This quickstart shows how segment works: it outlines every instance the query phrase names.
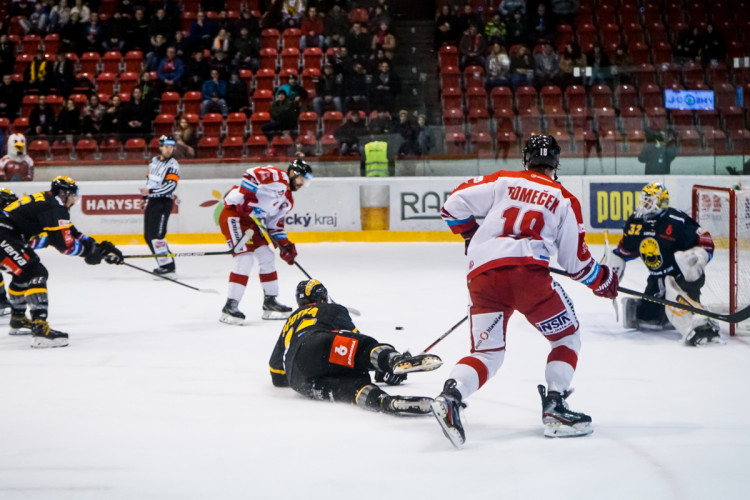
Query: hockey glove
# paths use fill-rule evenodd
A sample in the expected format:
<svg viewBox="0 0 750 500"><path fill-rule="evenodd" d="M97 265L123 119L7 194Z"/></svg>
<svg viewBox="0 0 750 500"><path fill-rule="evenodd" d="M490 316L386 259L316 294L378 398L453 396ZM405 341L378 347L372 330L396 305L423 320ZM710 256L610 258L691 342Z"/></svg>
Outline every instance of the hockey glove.
<svg viewBox="0 0 750 500"><path fill-rule="evenodd" d="M102 241L98 246L98 250L104 259L108 264L122 264L123 260L123 255L121 251L115 247L115 245L108 241Z"/></svg>
<svg viewBox="0 0 750 500"><path fill-rule="evenodd" d="M614 299L617 297L618 293L617 287L619 282L617 274L611 271L609 267L605 265L600 265L599 273L594 281L589 286L593 291L596 296L602 297L610 299Z"/></svg>
<svg viewBox="0 0 750 500"><path fill-rule="evenodd" d="M676 262L686 281L691 282L698 280L704 273L705 267L710 257L707 251L699 245L685 251L678 251L673 254Z"/></svg>
<svg viewBox="0 0 750 500"><path fill-rule="evenodd" d="M83 234L79 241L83 248L81 254L84 258L85 262L90 265L96 265L100 264L103 256L99 251L99 247L95 240Z"/></svg>
<svg viewBox="0 0 750 500"><path fill-rule="evenodd" d="M282 239L277 240L280 250L280 258L289 264L293 266L297 253L295 245L285 238L280 238Z"/></svg>
<svg viewBox="0 0 750 500"><path fill-rule="evenodd" d="M472 227L466 231L462 232L461 235L465 240L465 255L467 255L469 246L472 238L478 229L479 225L475 223L473 227Z"/></svg>
<svg viewBox="0 0 750 500"><path fill-rule="evenodd" d="M387 372L380 370L375 370L375 382L384 382L389 385L398 385L405 381L407 377L406 374L396 375L391 372Z"/></svg>

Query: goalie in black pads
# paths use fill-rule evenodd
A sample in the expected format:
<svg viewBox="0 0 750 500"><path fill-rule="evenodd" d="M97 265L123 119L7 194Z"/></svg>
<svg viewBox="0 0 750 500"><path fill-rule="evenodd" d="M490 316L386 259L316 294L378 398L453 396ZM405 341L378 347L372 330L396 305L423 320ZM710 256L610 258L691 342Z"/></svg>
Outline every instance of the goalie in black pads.
<svg viewBox="0 0 750 500"><path fill-rule="evenodd" d="M714 244L710 234L699 226L697 222L684 212L669 207L669 193L661 183L651 183L642 189L638 208L625 224L622 238L611 255L610 267L622 279L627 261L639 258L643 261L650 273L644 294L679 302L683 301L700 309L700 291L705 282L705 266L713 257ZM670 324L681 333L686 344L694 346L720 341L719 328L715 322L706 317L641 299L627 298L624 302L624 326L628 328L645 329L662 329Z"/></svg>
<svg viewBox="0 0 750 500"><path fill-rule="evenodd" d="M36 193L22 198L9 204L0 215L0 266L13 275L8 291L11 305L10 335L32 334L31 347L62 347L68 345L68 334L51 329L47 321L48 307L47 282L48 272L33 249L50 245L65 254L83 256L87 264L99 264L103 259L112 264L122 263L122 253L111 243L106 241L99 243L77 230L70 220L69 210L78 199L78 187L72 178L60 175L52 181L50 191ZM30 311L30 320L25 314L27 305ZM33 248L28 242L33 239Z"/></svg>
<svg viewBox="0 0 750 500"><path fill-rule="evenodd" d="M352 403L369 410L404 415L425 415L430 413L431 397L391 396L371 381L369 370L375 370L377 378L382 378L387 384L396 385L405 380L407 373L434 370L442 364L440 358L431 354L412 356L408 353L400 353L388 344L383 344L371 337L359 333L345 307L329 302L326 288L316 280L306 280L299 283L296 290L296 298L299 308L288 319L276 344L270 359L270 370L273 384L278 387L289 387L308 398Z"/></svg>

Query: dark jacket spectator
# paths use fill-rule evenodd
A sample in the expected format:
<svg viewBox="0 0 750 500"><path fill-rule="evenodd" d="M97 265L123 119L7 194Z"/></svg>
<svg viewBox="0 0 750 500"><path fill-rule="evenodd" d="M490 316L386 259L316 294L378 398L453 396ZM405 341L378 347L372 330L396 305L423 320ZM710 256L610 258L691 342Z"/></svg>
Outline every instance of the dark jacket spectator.
<svg viewBox="0 0 750 500"><path fill-rule="evenodd" d="M89 21L83 24L82 28L83 36L83 50L88 51L101 52L102 43L105 38L105 29L99 18L99 13L95 11L91 12Z"/></svg>
<svg viewBox="0 0 750 500"><path fill-rule="evenodd" d="M526 43L528 35L528 26L525 17L519 12L514 12L508 20L506 24L507 39L507 43L511 45Z"/></svg>
<svg viewBox="0 0 750 500"><path fill-rule="evenodd" d="M419 154L418 136L419 130L417 126L412 122L406 110L401 110L399 113L399 120L394 127L394 132L400 136L401 143L398 150L398 156L406 156Z"/></svg>
<svg viewBox="0 0 750 500"><path fill-rule="evenodd" d="M125 109L118 94L114 94L110 99L110 103L105 112L103 118L103 131L108 134L117 134L123 132L125 121Z"/></svg>
<svg viewBox="0 0 750 500"><path fill-rule="evenodd" d="M714 61L724 62L726 56L726 41L723 35L719 32L715 30L715 26L711 23L706 25L706 32L702 40L701 59L705 64Z"/></svg>
<svg viewBox="0 0 750 500"><path fill-rule="evenodd" d="M474 11L472 5L469 3L465 3L461 12L457 18L457 27L459 36L462 36L472 25L477 27L477 30L481 32L483 28L483 21L481 15Z"/></svg>
<svg viewBox="0 0 750 500"><path fill-rule="evenodd" d="M0 75L9 74L13 74L15 62L15 49L7 34L0 34Z"/></svg>
<svg viewBox="0 0 750 500"><path fill-rule="evenodd" d="M324 20L325 45L328 47L335 46L339 46L343 45L350 28L348 16L344 10L337 4L333 5L333 6Z"/></svg>
<svg viewBox="0 0 750 500"><path fill-rule="evenodd" d="M535 12L529 14L529 40L532 45L541 40L554 41L556 33L556 22L552 13L547 10L547 6L543 3L539 3Z"/></svg>
<svg viewBox="0 0 750 500"><path fill-rule="evenodd" d="M248 31L248 36L252 39L259 39L261 35L261 31L259 21L259 19L254 16L250 9L243 9L240 18L236 25L236 30L234 34L235 36L240 33L242 28L246 28Z"/></svg>
<svg viewBox="0 0 750 500"><path fill-rule="evenodd" d="M47 99L46 95L40 95L38 104L32 109L29 118L29 126L27 135L31 136L36 135L53 135L55 132L55 114L51 107L47 103Z"/></svg>
<svg viewBox="0 0 750 500"><path fill-rule="evenodd" d="M55 126L57 135L77 135L81 133L81 123L80 112L72 98L67 98L64 106L57 117Z"/></svg>
<svg viewBox="0 0 750 500"><path fill-rule="evenodd" d="M471 25L468 30L463 36L459 45L459 65L461 70L470 65L475 65L484 66L484 56L486 48L486 42L483 36L479 33L476 25Z"/></svg>
<svg viewBox="0 0 750 500"><path fill-rule="evenodd" d="M435 145L435 140L431 130L426 124L426 119L425 115L420 114L417 119L417 123L419 152L420 155L427 155L431 153Z"/></svg>
<svg viewBox="0 0 750 500"><path fill-rule="evenodd" d="M219 72L220 78L224 79L224 80L228 79L229 75L231 71L231 62L228 58L227 53L221 50L216 50L213 55L209 61L209 69L215 69Z"/></svg>
<svg viewBox="0 0 750 500"><path fill-rule="evenodd" d="M361 25L358 23L354 23L351 28L346 38L345 43L349 54L354 60L365 59L369 53L370 47L370 40L368 36L362 32Z"/></svg>
<svg viewBox="0 0 750 500"><path fill-rule="evenodd" d="M514 13L519 12L523 18L526 14L526 4L525 0L502 0L499 5L499 11L504 17L508 18L512 17Z"/></svg>
<svg viewBox="0 0 750 500"><path fill-rule="evenodd" d="M440 9L435 21L436 28L434 33L435 49L439 49L443 45L456 45L459 38L457 18L452 14L450 6L447 4L443 4Z"/></svg>
<svg viewBox="0 0 750 500"><path fill-rule="evenodd" d="M216 31L211 20L207 19L203 11L199 11L196 15L196 19L191 23L189 33L189 38L194 47L206 48L210 48Z"/></svg>
<svg viewBox="0 0 750 500"><path fill-rule="evenodd" d="M393 130L393 121L389 113L386 110L382 109L377 111L377 116L371 120L369 125L368 130L371 135L385 135L390 134Z"/></svg>
<svg viewBox="0 0 750 500"><path fill-rule="evenodd" d="M130 137L139 135L144 136L150 132L152 121L152 110L149 103L144 100L141 90L136 87L133 91L129 103L125 104L122 121L122 133L126 134Z"/></svg>
<svg viewBox="0 0 750 500"><path fill-rule="evenodd" d="M158 34L163 35L165 39L169 39L175 31L173 22L167 17L165 9L159 8L151 18L149 25L149 35L152 39Z"/></svg>
<svg viewBox="0 0 750 500"><path fill-rule="evenodd" d="M21 83L14 81L10 73L7 73L2 76L2 83L0 83L0 116L8 118L12 121L17 116L18 112L24 92L23 86Z"/></svg>
<svg viewBox="0 0 750 500"><path fill-rule="evenodd" d="M287 131L294 131L297 127L297 121L299 112L299 108L291 99L287 99L286 93L282 90L276 92L276 98L272 104L270 110L271 120L262 126L263 132L270 141L274 136Z"/></svg>
<svg viewBox="0 0 750 500"><path fill-rule="evenodd" d="M534 69L534 82L537 87L540 88L546 85L557 85L560 71L559 64L559 57L555 52L553 46L546 40L543 44L542 51L535 54L534 57L535 64Z"/></svg>
<svg viewBox="0 0 750 500"><path fill-rule="evenodd" d="M232 67L235 69L249 69L254 72L259 69L259 53L261 46L258 37L251 37L248 28L244 26L240 28L239 34L232 42Z"/></svg>
<svg viewBox="0 0 750 500"><path fill-rule="evenodd" d="M609 57L600 45L595 45L592 50L587 53L587 66L592 67L592 73L591 77L587 79L586 85L593 85L603 83L611 86L611 63Z"/></svg>
<svg viewBox="0 0 750 500"><path fill-rule="evenodd" d="M396 73L391 71L389 62L385 61L381 63L378 73L374 75L372 83L371 103L371 107L378 110L383 109L389 112L393 112L395 107L395 100L401 91L401 83L400 78Z"/></svg>
<svg viewBox="0 0 750 500"><path fill-rule="evenodd" d="M696 26L691 26L679 33L675 49L675 63L682 64L689 61L694 61L699 55L702 48L703 38L700 32L700 28Z"/></svg>
<svg viewBox="0 0 750 500"><path fill-rule="evenodd" d="M164 90L174 90L179 91L181 84L181 80L184 73L184 68L183 63L180 59L176 57L176 52L174 47L167 47L166 56L159 64L157 72L157 76L160 82L163 86Z"/></svg>
<svg viewBox="0 0 750 500"><path fill-rule="evenodd" d="M79 14L76 12L71 12L68 22L60 29L60 44L59 51L64 52L73 52L79 54L82 52L83 44L83 32L82 25L79 20Z"/></svg>
<svg viewBox="0 0 750 500"><path fill-rule="evenodd" d="M355 63L351 73L344 75L344 92L346 93L344 105L345 111L362 110L368 113L369 93L370 86L368 80L368 76L364 67L361 63Z"/></svg>
<svg viewBox="0 0 750 500"><path fill-rule="evenodd" d="M130 20L131 19L123 17L120 12L115 12L107 21L105 27L105 41L102 43L106 50L116 50L121 51L125 50L126 37Z"/></svg>
<svg viewBox="0 0 750 500"><path fill-rule="evenodd" d="M332 64L325 64L323 71L316 84L316 96L313 100L313 109L319 116L323 116L324 112L329 111L342 111L341 94L341 86L342 76L334 73Z"/></svg>
<svg viewBox="0 0 750 500"><path fill-rule="evenodd" d="M185 90L194 91L201 90L202 84L210 77L210 69L208 61L204 57L203 49L196 49L193 53L191 58L187 61L184 73L183 82Z"/></svg>
<svg viewBox="0 0 750 500"><path fill-rule="evenodd" d="M52 67L52 71L50 77L50 89L56 94L66 97L69 95L75 83L75 77L73 63L66 57L64 53L57 53L55 62Z"/></svg>
<svg viewBox="0 0 750 500"><path fill-rule="evenodd" d="M246 84L239 76L237 72L232 72L229 80L227 83L227 91L226 102L230 112L246 111L249 106L248 92Z"/></svg>
<svg viewBox="0 0 750 500"><path fill-rule="evenodd" d="M534 60L528 47L524 45L520 45L514 54L510 54L510 61L511 81L514 89L520 86L533 84L533 80Z"/></svg>
<svg viewBox="0 0 750 500"><path fill-rule="evenodd" d="M676 150L672 136L667 138L663 131L647 131L647 141L638 157L639 161L645 164L645 175L669 174L672 161L676 156Z"/></svg>
<svg viewBox="0 0 750 500"><path fill-rule="evenodd" d="M125 34L125 44L126 50L139 50L145 53L148 52L149 46L149 21L145 15L145 11L142 7L138 7L134 12L132 21L127 26L127 30Z"/></svg>
<svg viewBox="0 0 750 500"><path fill-rule="evenodd" d="M340 154L345 156L351 154L355 154L360 155L359 138L367 134L367 129L365 123L361 118L358 111L354 111L348 120L335 131L334 135L339 145Z"/></svg>
<svg viewBox="0 0 750 500"><path fill-rule="evenodd" d="M158 109L160 96L157 91L157 87L156 82L154 82L149 71L142 71L139 77L139 81L136 87L140 89L144 100L149 106L152 111L152 116L157 109Z"/></svg>
<svg viewBox="0 0 750 500"><path fill-rule="evenodd" d="M91 94L87 103L82 110L82 132L88 136L94 136L102 133L104 125L103 119L106 108L99 100L98 96L95 94Z"/></svg>

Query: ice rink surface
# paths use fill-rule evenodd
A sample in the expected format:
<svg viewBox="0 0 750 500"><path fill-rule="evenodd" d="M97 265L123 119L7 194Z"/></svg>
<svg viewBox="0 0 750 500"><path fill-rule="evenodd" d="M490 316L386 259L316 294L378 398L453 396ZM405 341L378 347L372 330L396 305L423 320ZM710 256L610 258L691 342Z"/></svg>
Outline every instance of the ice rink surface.
<svg viewBox="0 0 750 500"><path fill-rule="evenodd" d="M505 366L469 402L463 416L468 441L462 451L453 448L433 418L402 418L367 412L350 405L311 401L271 385L267 362L283 322L260 320L262 294L255 274L240 307L249 318L244 327L218 323L232 260L228 256L183 258L178 261L178 278L191 285L218 290L218 294L196 292L122 266L87 266L83 260L46 249L39 253L49 270L51 327L71 333L69 348L32 350L27 337L0 336L0 499L416 499L666 499L748 499L750 446L748 382L750 378L750 338L730 338L725 346L684 347L677 332L641 333L625 330L615 322L612 305L580 284L558 277L574 301L581 325L583 345L569 406L592 415L595 431L591 436L573 439L544 439L537 384L543 383L548 343L518 314L510 319ZM361 331L403 350L421 351L465 315L467 298L461 243L323 243L298 245L300 265L325 284L334 300L362 311L355 321ZM434 373L412 374L402 387L385 387L392 394L437 396L453 364L469 351L466 323L433 349L446 364ZM303 273L278 260L282 302L293 306L293 290ZM647 272L640 263L630 264L623 285L642 290ZM218 250L220 246L174 246L175 251ZM146 253L146 246L122 247L128 253ZM151 260L129 260L150 270L156 264ZM0 318L0 328L6 329L8 318ZM603 248L591 247L597 257Z"/></svg>

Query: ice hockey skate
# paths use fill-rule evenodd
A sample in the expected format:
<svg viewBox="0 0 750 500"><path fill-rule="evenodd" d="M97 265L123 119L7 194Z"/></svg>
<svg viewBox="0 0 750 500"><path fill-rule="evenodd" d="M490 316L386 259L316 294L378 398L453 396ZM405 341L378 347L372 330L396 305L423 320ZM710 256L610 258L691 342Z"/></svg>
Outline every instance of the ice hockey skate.
<svg viewBox="0 0 750 500"><path fill-rule="evenodd" d="M721 339L718 326L711 322L710 322L694 329L686 335L685 340L686 345L697 347L711 343L722 344L723 342Z"/></svg>
<svg viewBox="0 0 750 500"><path fill-rule="evenodd" d="M174 265L170 266L162 266L155 268L152 272L158 276L174 279L176 278L176 270ZM159 279L158 277L154 279Z"/></svg>
<svg viewBox="0 0 750 500"><path fill-rule="evenodd" d="M238 308L238 301L233 299L228 299L223 309L219 321L228 324L236 325L240 325L245 321L245 316Z"/></svg>
<svg viewBox="0 0 750 500"><path fill-rule="evenodd" d="M269 320L283 320L291 316L292 308L284 305L277 302L276 297L267 295L264 298L262 319Z"/></svg>
<svg viewBox="0 0 750 500"><path fill-rule="evenodd" d="M386 412L403 416L428 415L431 411L431 404L434 400L428 397L408 396L387 396L384 406Z"/></svg>
<svg viewBox="0 0 750 500"><path fill-rule="evenodd" d="M9 335L30 335L32 332L32 323L30 319L23 314L18 315L16 314L12 314L10 320L10 324Z"/></svg>
<svg viewBox="0 0 750 500"><path fill-rule="evenodd" d="M6 316L11 314L12 310L10 302L5 298L1 300L0 301L0 316Z"/></svg>
<svg viewBox="0 0 750 500"><path fill-rule="evenodd" d="M593 429L591 426L591 417L582 413L571 411L565 400L573 391L566 391L562 394L551 390L547 395L546 389L543 385L539 385L538 390L542 400L543 414L542 419L545 426L544 436L552 438L585 436L592 433Z"/></svg>
<svg viewBox="0 0 750 500"><path fill-rule="evenodd" d="M31 348L46 348L63 347L68 345L68 334L50 328L47 321L40 319L32 320L31 331L32 335Z"/></svg>
<svg viewBox="0 0 750 500"><path fill-rule="evenodd" d="M450 379L445 382L443 391L431 404L431 410L441 427L445 435L456 448L460 448L465 442L465 432L461 423L460 416L460 409L466 406L461 400L461 395L456 386L455 380Z"/></svg>
<svg viewBox="0 0 750 500"><path fill-rule="evenodd" d="M430 354L423 354L415 356L411 356L409 352L404 353L394 357L391 361L391 370L393 374L400 375L415 372L423 372L435 370L442 365L442 360L438 356Z"/></svg>

